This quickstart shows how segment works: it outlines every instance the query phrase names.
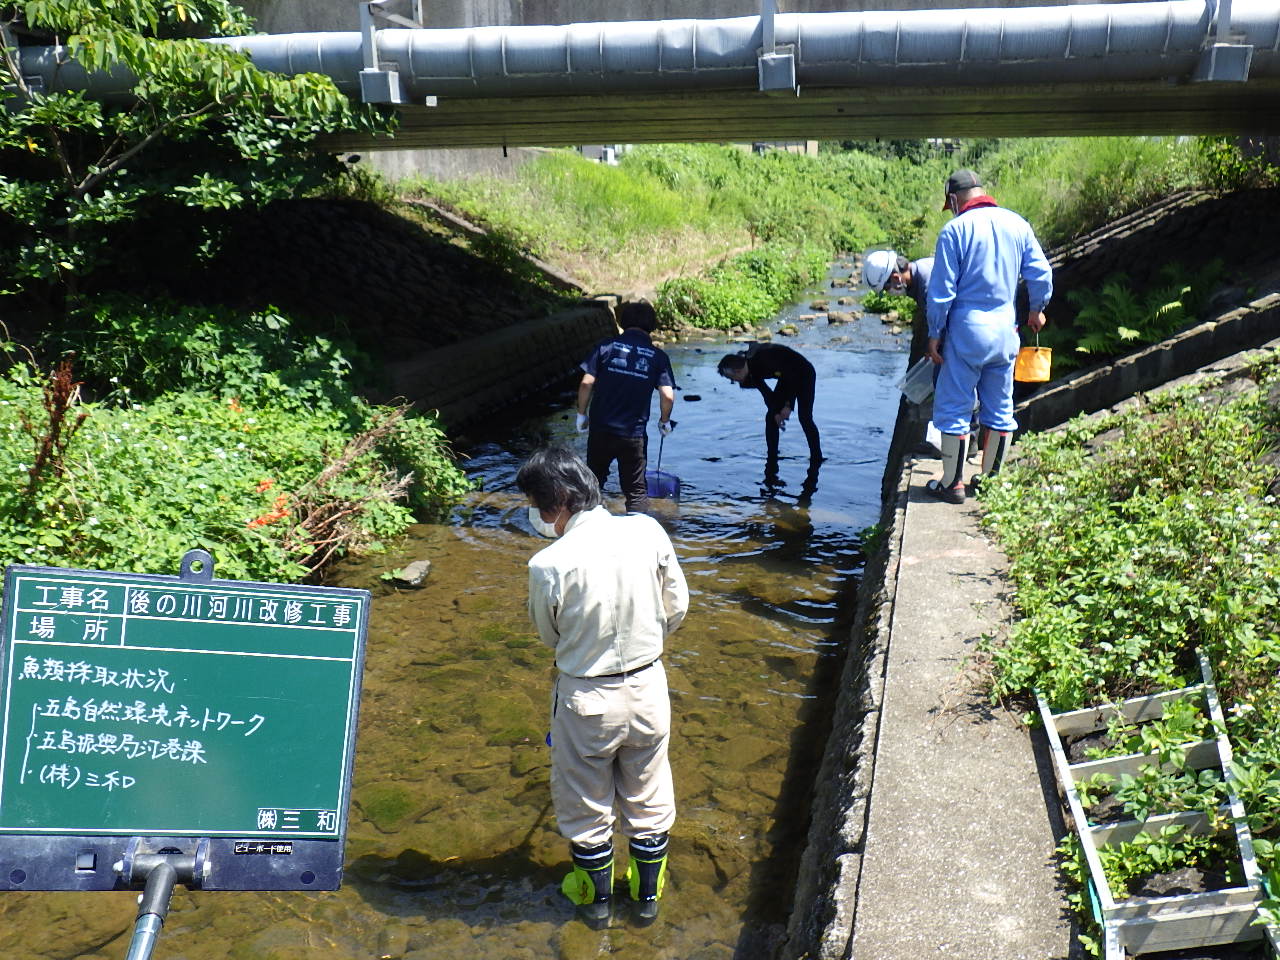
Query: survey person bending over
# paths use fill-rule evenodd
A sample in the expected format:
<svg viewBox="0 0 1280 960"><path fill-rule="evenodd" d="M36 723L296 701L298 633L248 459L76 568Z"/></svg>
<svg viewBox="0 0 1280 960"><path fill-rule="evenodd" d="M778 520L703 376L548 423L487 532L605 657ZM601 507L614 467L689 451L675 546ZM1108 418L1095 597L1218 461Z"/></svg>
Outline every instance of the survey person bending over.
<svg viewBox="0 0 1280 960"><path fill-rule="evenodd" d="M647 457L647 430L653 391L659 392L659 428L665 436L673 429L674 379L668 354L653 345L650 335L657 325L655 309L648 302L628 302L619 309L618 321L623 333L599 343L581 365L583 372L577 400L577 423L579 431L588 428L587 463L603 489L613 462L617 460L620 485L628 511L645 512L649 507L645 477Z"/></svg>
<svg viewBox="0 0 1280 960"><path fill-rule="evenodd" d="M813 419L813 410L816 388L816 373L812 364L800 353L786 346L774 344L758 344L742 353L728 354L719 361L718 372L723 376L738 383L740 387L757 389L766 403L765 432L768 460L775 465L778 458L780 433L794 408L804 432L812 461L822 461L822 455L819 431ZM776 380L776 387L770 388L766 380Z"/></svg>
<svg viewBox="0 0 1280 960"><path fill-rule="evenodd" d="M1027 326L1036 333L1045 325L1044 309L1052 294L1052 270L1029 223L1019 215L1001 207L981 189L981 182L973 171L961 169L952 174L945 186L945 209L950 209L954 218L942 228L937 241L927 303L928 353L940 368L935 390L933 422L942 435L943 476L926 484L929 493L952 504L964 502L963 462L975 396L979 404L979 422L985 433L982 455L982 474L989 477L999 470L1010 436L1017 426L1013 413L1013 366L1019 347L1014 301L1020 276L1027 281L1030 305Z"/></svg>
<svg viewBox="0 0 1280 960"><path fill-rule="evenodd" d="M561 886L583 920L596 929L608 924L613 880L612 835L616 821L630 845L629 888L639 923L653 921L665 881L667 838L675 818L675 799L668 757L670 706L662 655L665 637L680 626L688 609L688 589L670 540L658 522L643 514L612 515L602 506L599 486L584 462L568 450L554 448L535 453L517 472L517 487L529 497L531 523L543 535L559 538L529 560L529 613L542 640L554 650L557 669L551 721L551 792L558 828L569 842L574 868Z"/></svg>

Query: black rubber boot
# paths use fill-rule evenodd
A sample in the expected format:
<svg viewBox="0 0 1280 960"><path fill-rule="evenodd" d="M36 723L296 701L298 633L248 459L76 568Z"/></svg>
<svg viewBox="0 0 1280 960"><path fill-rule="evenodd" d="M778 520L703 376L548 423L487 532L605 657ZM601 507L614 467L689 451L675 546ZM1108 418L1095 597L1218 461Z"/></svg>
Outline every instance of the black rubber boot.
<svg viewBox="0 0 1280 960"><path fill-rule="evenodd" d="M630 864L628 868L628 887L633 902L636 922L643 926L653 923L658 915L658 901L662 894L665 885L667 862L668 835L662 834L657 836L634 838L629 843Z"/></svg>
<svg viewBox="0 0 1280 960"><path fill-rule="evenodd" d="M571 853L574 869L562 882L562 891L576 906L576 914L586 925L595 930L605 929L610 921L613 874L612 844L606 843L596 846L582 846L571 843Z"/></svg>

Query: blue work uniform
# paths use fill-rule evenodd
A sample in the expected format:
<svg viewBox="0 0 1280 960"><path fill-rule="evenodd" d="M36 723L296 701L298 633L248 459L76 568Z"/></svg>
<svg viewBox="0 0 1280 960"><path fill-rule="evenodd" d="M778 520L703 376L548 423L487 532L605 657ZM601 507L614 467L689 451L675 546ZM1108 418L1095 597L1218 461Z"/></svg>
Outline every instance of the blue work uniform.
<svg viewBox="0 0 1280 960"><path fill-rule="evenodd" d="M936 246L927 304L928 336L943 339L943 361L935 387L933 422L941 433L959 435L968 434L976 395L981 425L1005 433L1018 428L1013 415L1013 366L1019 347L1015 310L1015 297L1019 276L1026 280L1031 311L1042 311L1052 296L1052 270L1028 221L1011 211L989 203L968 208L941 229Z"/></svg>
<svg viewBox="0 0 1280 960"><path fill-rule="evenodd" d="M601 342L581 364L581 369L595 378L590 400L587 463L603 488L613 462L617 460L620 485L628 511L647 512L649 505L645 476L647 461L646 444L652 394L656 388L675 386L670 360L666 353L653 345L648 334L637 328L628 328L619 335Z"/></svg>

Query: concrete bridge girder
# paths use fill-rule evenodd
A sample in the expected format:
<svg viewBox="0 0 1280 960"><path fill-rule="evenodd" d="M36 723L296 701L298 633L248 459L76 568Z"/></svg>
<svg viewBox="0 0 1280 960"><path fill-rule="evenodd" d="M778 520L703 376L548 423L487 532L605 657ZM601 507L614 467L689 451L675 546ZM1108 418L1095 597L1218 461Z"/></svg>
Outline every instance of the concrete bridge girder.
<svg viewBox="0 0 1280 960"><path fill-rule="evenodd" d="M603 97L555 97L465 101L443 98L436 107L400 106L400 127L394 140L374 142L354 137L333 137L327 143L337 150L358 150L475 146L570 145L599 142L748 141L755 140L1127 135L1280 134L1280 80L1251 81L1248 90L1154 83L995 87L978 90L932 87L915 88L805 89L799 97L784 100L746 91L654 96L620 102Z"/></svg>

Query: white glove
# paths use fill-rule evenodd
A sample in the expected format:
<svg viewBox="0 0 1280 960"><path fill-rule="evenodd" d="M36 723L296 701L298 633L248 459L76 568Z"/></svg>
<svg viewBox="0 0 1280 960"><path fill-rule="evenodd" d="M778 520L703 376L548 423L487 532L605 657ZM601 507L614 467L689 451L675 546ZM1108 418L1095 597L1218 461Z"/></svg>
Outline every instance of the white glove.
<svg viewBox="0 0 1280 960"><path fill-rule="evenodd" d="M664 436L668 435L672 432L676 425L675 421L668 420L666 421L660 421L659 426L659 430Z"/></svg>
<svg viewBox="0 0 1280 960"><path fill-rule="evenodd" d="M587 432L588 427L588 417L586 414L578 413L576 415L576 428L579 433Z"/></svg>

